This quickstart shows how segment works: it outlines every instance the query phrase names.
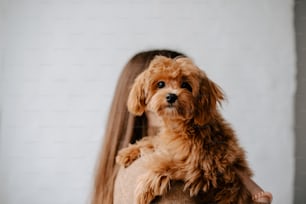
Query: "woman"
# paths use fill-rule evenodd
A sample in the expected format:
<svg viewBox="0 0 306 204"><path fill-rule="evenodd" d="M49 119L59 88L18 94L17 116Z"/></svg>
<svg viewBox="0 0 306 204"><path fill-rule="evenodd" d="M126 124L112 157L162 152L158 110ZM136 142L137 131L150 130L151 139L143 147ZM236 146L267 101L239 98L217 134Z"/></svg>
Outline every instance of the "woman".
<svg viewBox="0 0 306 204"><path fill-rule="evenodd" d="M115 162L115 158L119 150L147 135L154 135L158 130L158 122L153 117L144 115L137 117L134 116L129 113L126 107L126 102L128 97L129 89L137 75L139 74L147 68L150 62L156 55L160 55L172 58L179 56L184 56L184 54L168 50L152 50L154 51L141 52L132 57L125 67L118 81L105 133L101 154L97 168L95 180L92 204L112 204L114 201L114 196L116 202L124 201L124 203L130 203L125 199L130 199L133 191L133 183L134 185L138 173L142 172L141 165L141 160L134 162L135 164L125 170L121 169L119 172L119 167ZM257 202L262 203L270 203L272 196L270 193L265 192L248 177L237 171L246 187ZM160 203L169 203L166 199L177 199L177 202L183 199L189 200L191 204L197 201L182 192L181 185L180 183L172 185L169 193L158 201ZM119 185L125 189L125 195L120 194L120 188L115 188L116 179L117 181L117 186ZM130 178L129 182L122 182L125 178ZM180 198L177 197L179 194Z"/></svg>

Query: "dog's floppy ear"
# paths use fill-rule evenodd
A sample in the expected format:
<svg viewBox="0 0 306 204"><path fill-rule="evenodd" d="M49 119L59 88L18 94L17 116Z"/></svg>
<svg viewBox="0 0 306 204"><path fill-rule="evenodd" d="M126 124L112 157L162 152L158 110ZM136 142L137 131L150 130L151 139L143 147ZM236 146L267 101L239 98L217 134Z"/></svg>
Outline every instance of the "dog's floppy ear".
<svg viewBox="0 0 306 204"><path fill-rule="evenodd" d="M127 104L128 109L132 114L137 115L139 116L143 114L145 110L145 92L144 88L145 82L145 72L143 72L136 78L133 84L128 97Z"/></svg>
<svg viewBox="0 0 306 204"><path fill-rule="evenodd" d="M224 95L222 89L215 83L209 79L205 76L203 76L201 81L199 93L198 98L198 104L197 111L195 119L195 123L198 125L204 125L216 115L217 111L217 104L221 105L222 100L224 100Z"/></svg>

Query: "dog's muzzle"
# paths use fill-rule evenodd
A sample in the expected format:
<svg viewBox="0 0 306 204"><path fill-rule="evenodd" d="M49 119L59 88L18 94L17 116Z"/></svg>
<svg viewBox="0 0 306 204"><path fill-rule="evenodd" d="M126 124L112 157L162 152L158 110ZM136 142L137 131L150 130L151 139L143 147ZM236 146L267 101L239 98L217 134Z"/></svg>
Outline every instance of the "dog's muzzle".
<svg viewBox="0 0 306 204"><path fill-rule="evenodd" d="M177 95L172 93L169 93L166 97L167 102L171 104L173 104L177 99Z"/></svg>

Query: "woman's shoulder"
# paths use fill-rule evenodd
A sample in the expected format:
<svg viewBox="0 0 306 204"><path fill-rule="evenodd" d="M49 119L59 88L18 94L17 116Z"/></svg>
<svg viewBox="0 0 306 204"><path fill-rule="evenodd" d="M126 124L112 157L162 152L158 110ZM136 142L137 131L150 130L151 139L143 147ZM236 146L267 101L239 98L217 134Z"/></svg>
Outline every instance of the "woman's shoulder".
<svg viewBox="0 0 306 204"><path fill-rule="evenodd" d="M135 203L134 191L137 185L137 181L138 177L146 172L146 170L144 166L145 158L140 158L135 161L127 168L120 167L115 181L114 192L114 204L120 204L124 203L131 204ZM187 204L195 204L197 203L194 198L190 198L188 191L183 190L184 186L182 182L176 181L171 183L171 186L167 194L161 197L157 197L152 203L161 204L169 204L173 203L178 204L182 203Z"/></svg>

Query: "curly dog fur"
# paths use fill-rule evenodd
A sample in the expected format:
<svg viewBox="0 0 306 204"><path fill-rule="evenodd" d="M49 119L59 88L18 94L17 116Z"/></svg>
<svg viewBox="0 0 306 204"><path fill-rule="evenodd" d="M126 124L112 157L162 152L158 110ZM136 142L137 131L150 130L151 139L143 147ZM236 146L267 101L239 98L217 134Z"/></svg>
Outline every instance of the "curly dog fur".
<svg viewBox="0 0 306 204"><path fill-rule="evenodd" d="M162 120L163 124L158 135L145 137L139 141L120 151L116 159L117 163L127 167L136 159L147 152L152 152L147 157L146 166L148 170L146 174L140 175L135 193L137 203L142 204L150 203L156 197L164 194L170 189L170 180L180 180L184 182L184 190L189 190L190 196L203 195L200 203L237 204L249 203L250 196L234 169L240 170L251 177L252 173L247 163L244 151L239 145L233 129L223 118L218 110L218 106L224 98L222 90L200 69L188 58L182 57L172 59L157 55L151 62L148 69L137 77L131 89L127 104L130 112L136 115L141 115L148 111L155 113Z"/></svg>

